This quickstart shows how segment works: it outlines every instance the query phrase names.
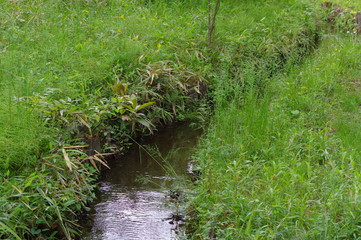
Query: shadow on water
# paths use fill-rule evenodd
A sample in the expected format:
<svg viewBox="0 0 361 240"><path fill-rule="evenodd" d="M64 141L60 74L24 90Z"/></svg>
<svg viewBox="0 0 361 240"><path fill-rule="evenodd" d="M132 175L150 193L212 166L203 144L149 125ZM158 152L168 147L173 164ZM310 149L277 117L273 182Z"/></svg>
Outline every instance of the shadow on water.
<svg viewBox="0 0 361 240"><path fill-rule="evenodd" d="M174 230L174 226L164 219L168 219L176 209L167 206L165 196L171 187L177 180L178 178L186 175L189 159L202 131L190 128L188 124L183 123L175 126L166 128L160 131L153 137L144 142L141 146L134 144L126 155L121 157L118 161L114 162L110 170L105 171L100 182L100 189L97 195L97 199L88 215L88 221L83 238L85 240L95 239L118 240L133 240L137 239L146 240L160 240L177 239L177 235ZM172 174L173 170L177 177ZM165 170L170 167L170 171Z"/></svg>

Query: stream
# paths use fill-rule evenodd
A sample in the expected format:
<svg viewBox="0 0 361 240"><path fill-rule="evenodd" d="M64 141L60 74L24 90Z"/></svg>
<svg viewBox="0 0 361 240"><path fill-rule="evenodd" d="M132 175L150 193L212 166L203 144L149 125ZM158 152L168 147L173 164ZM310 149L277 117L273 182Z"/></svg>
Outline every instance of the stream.
<svg viewBox="0 0 361 240"><path fill-rule="evenodd" d="M179 239L179 230L171 218L176 209L167 196L179 180L188 176L187 169L192 151L203 131L190 128L188 123L182 123L161 130L140 145L134 143L129 151L111 164L111 169L104 171L99 183L99 189L96 199L87 215L87 220L84 226L85 230L82 239L87 240L156 240Z"/></svg>

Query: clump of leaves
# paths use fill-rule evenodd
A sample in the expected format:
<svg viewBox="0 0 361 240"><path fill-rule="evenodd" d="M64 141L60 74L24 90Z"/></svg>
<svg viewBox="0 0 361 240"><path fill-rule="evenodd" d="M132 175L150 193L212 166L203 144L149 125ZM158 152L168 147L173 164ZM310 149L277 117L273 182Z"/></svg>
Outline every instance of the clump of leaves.
<svg viewBox="0 0 361 240"><path fill-rule="evenodd" d="M90 135L98 134L105 130L107 125L109 125L108 121L113 122L125 121L130 123L124 125L130 125L133 133L137 130L136 126L138 123L151 132L154 127L151 122L142 111L149 106L153 105L155 102L148 102L142 103L136 94L127 95L128 83L117 82L112 88L114 96L110 97L104 97L100 99L95 96L89 99L73 99L69 98L61 99L53 99L47 92L43 95L37 95L28 98L30 105L35 108L38 109L49 125L65 129L73 134L83 130L83 128L88 129Z"/></svg>
<svg viewBox="0 0 361 240"><path fill-rule="evenodd" d="M141 86L145 87L144 95L145 99L149 101L150 100L155 102L157 106L164 108L164 109L172 111L175 116L178 111L184 110L187 97L188 98L199 98L207 91L205 79L196 73L192 72L184 65L167 60L157 62L145 65L145 69L138 69L138 73L140 77ZM171 109L167 109L169 105Z"/></svg>
<svg viewBox="0 0 361 240"><path fill-rule="evenodd" d="M140 111L154 104L153 102L140 103L138 99L137 95L133 94L129 95L126 95L129 83L124 84L118 81L113 87L113 91L116 96L111 99L110 104L111 102L110 111L114 117L119 117L123 120L132 122L131 123L132 132L135 133L136 129L136 124L138 123L144 126L152 133L153 126L150 120L148 120L145 114Z"/></svg>
<svg viewBox="0 0 361 240"><path fill-rule="evenodd" d="M79 226L74 220L77 213L86 206L86 204L94 198L94 182L101 166L108 167L103 154L98 153L92 156L88 156L83 150L86 146L82 145L79 146L58 146L53 154L43 159L41 163L33 173L25 174L11 178L10 174L0 175L0 203L1 207L0 216L0 238L13 239L39 239L44 236L51 237L46 239L58 238L73 239L76 234L78 234Z"/></svg>

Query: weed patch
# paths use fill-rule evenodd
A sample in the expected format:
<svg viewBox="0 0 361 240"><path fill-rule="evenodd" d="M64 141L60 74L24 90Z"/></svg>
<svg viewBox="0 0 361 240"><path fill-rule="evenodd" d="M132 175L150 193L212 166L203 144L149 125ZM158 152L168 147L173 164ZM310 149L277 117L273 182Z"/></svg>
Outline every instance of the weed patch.
<svg viewBox="0 0 361 240"><path fill-rule="evenodd" d="M356 185L357 145L358 134L350 134L357 126L358 90L348 91L348 95L342 95L343 80L352 84L358 77L359 66L354 55L348 54L349 48L357 52L351 39L330 44L337 50L328 51L336 54L299 68L293 67L311 54L321 39L323 15L318 14L318 6L302 1L224 1L217 11L217 29L213 28L207 43L208 24L207 1L87 1L73 0L69 1L8 1L1 5L0 38L0 152L1 187L0 238L72 238L80 232L74 217L92 199L97 170L106 164L98 153L92 156L85 154L84 146L96 139L105 144L103 151L122 151L129 145L129 137L144 136L156 130L156 126L175 120L194 119L201 123L208 120L211 108L215 108L214 122L198 156L203 171L195 206L199 227L194 236L205 237L216 236L249 238L255 236L307 236L306 230L312 229L311 234L331 234L338 231L345 236L357 236L351 230L339 226L357 226L353 209L358 198L350 192L352 183ZM281 74L284 69L294 71L292 80ZM344 168L338 168L336 157L343 160ZM339 196L351 196L343 198L348 203L343 206ZM343 188L339 187L340 179L347 180ZM217 211L209 212L209 206L217 206ZM321 207L324 212L318 216L314 214ZM327 229L321 227L329 223L333 226ZM309 80L317 75L317 81Z"/></svg>
<svg viewBox="0 0 361 240"><path fill-rule="evenodd" d="M360 92L352 87L350 92L349 79L358 79L361 73L359 65L353 64L359 54L358 39L341 37L329 37L323 40L321 46L299 66L293 66L284 73L280 72L268 80L262 97L258 97L259 87L247 88L242 95L232 94L228 106L222 105L216 108L215 116L208 134L204 139L196 156L202 170L202 178L198 181L196 194L193 200L194 220L197 224L192 235L196 239L212 238L227 239L248 239L267 238L298 239L358 238L360 217L358 207L360 200L357 194L359 178L356 172L359 164L358 144L360 137L358 128L360 109ZM257 71L244 73L244 79L250 81L259 76Z"/></svg>

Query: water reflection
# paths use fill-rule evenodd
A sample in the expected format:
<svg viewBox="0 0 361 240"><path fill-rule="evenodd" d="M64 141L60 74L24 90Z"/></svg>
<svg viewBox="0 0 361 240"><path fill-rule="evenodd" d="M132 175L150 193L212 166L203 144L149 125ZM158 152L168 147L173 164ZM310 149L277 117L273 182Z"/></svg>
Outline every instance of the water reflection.
<svg viewBox="0 0 361 240"><path fill-rule="evenodd" d="M164 166L170 165L179 177L186 174L187 165L192 151L192 147L195 146L201 131L192 129L186 124L182 124L172 128L167 128L156 134L156 137L148 140L146 150L135 144L126 155L117 161L117 164L113 164L111 170L106 171L103 179L100 183L100 190L97 200L89 214L93 222L82 239L88 240L93 239L116 240L133 240L137 239L146 240L161 240L176 239L177 236L174 230L174 225L169 224L169 220L164 220L170 217L174 209L167 207L165 203L165 195L172 183L174 183L174 176L170 176L165 171ZM140 177L149 180L146 183L139 181ZM153 157L149 156L149 151ZM162 157L156 156L160 154ZM159 162L163 162L160 166Z"/></svg>

